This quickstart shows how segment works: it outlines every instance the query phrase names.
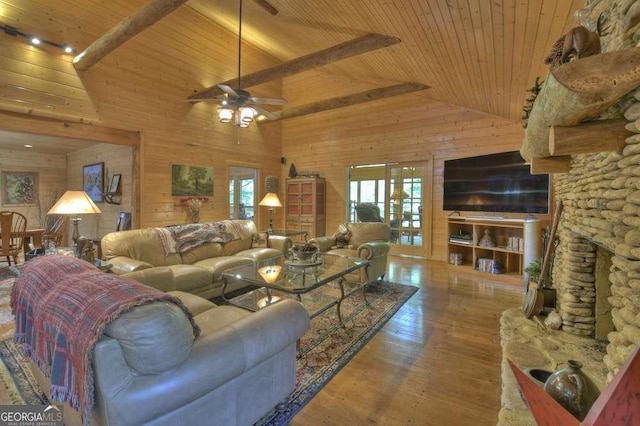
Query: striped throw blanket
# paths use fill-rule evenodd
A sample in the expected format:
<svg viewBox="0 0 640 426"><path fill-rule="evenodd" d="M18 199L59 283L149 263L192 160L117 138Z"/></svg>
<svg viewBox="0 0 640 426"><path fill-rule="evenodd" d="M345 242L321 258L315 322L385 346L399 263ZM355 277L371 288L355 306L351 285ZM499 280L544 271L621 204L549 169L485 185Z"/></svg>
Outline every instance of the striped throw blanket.
<svg viewBox="0 0 640 426"><path fill-rule="evenodd" d="M91 365L94 346L101 337L106 326L124 312L136 306L155 301L169 301L179 306L191 321L196 337L200 332L190 313L180 300L158 290L141 284L133 280L102 272L89 263L72 257L56 255L38 257L25 264L12 289L11 306L16 328L14 340L22 345L23 353L34 361L51 382L50 399L57 402L67 402L82 414L84 423L88 424L94 401L94 377Z"/></svg>
<svg viewBox="0 0 640 426"><path fill-rule="evenodd" d="M206 223L197 223L159 228L153 228L158 234L162 242L166 255L173 253L183 253L206 243L213 242L217 242L226 243L240 238L239 232L231 226L227 226L224 222L210 222Z"/></svg>

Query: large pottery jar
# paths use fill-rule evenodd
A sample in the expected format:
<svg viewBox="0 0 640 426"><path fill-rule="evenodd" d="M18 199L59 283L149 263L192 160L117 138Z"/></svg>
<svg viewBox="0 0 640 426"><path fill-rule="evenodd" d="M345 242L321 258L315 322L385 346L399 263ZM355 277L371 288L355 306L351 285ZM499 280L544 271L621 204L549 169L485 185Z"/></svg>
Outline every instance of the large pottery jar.
<svg viewBox="0 0 640 426"><path fill-rule="evenodd" d="M566 368L558 370L549 376L544 385L544 390L572 414L581 421L583 420L593 404L599 396L599 390L592 380L581 371L582 363L575 360L569 360Z"/></svg>

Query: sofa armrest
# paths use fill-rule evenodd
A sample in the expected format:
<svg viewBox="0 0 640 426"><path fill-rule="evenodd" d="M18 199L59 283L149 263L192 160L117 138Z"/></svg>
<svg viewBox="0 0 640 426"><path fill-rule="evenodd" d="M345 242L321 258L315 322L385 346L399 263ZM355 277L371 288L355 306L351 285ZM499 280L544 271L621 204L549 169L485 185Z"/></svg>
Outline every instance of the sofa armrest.
<svg viewBox="0 0 640 426"><path fill-rule="evenodd" d="M273 235L269 235L268 240L267 238L268 243L268 247L280 250L284 254L288 253L293 245L292 238L285 236Z"/></svg>
<svg viewBox="0 0 640 426"><path fill-rule="evenodd" d="M390 243L383 241L372 241L364 243L357 247L358 257L362 259L371 259L386 255L387 255L390 250Z"/></svg>
<svg viewBox="0 0 640 426"><path fill-rule="evenodd" d="M318 248L320 252L324 252L329 251L332 247L336 246L337 242L335 238L328 236L321 237L311 238L308 242L311 246Z"/></svg>
<svg viewBox="0 0 640 426"><path fill-rule="evenodd" d="M107 261L112 264L111 271L115 273L120 275L126 273L147 269L154 267L151 264L127 257L123 256L117 256L112 258Z"/></svg>
<svg viewBox="0 0 640 426"><path fill-rule="evenodd" d="M215 331L202 335L195 340L190 354L186 361L174 369L161 374L135 375L126 366L117 342L108 338L97 345L94 362L97 389L101 411L116 424L142 424L185 406L247 371L263 361L281 352L293 344L302 336L309 326L309 315L299 302L292 300L284 300Z"/></svg>

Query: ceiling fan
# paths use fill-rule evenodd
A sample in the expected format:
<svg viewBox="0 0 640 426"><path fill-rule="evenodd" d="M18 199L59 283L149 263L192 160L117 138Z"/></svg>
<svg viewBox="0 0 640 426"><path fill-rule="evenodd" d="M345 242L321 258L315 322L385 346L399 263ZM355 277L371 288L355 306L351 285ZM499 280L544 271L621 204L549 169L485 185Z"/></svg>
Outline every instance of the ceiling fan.
<svg viewBox="0 0 640 426"><path fill-rule="evenodd" d="M238 80L237 87L233 88L228 85L222 84L216 85L225 93L214 98L219 101L218 108L219 121L226 123L233 122L240 127L247 127L252 122L254 118L261 115L268 119L273 119L278 118L267 110L260 107L257 105L287 105L287 100L280 98L258 97L253 96L247 91L241 88L241 53L242 31L242 11L243 1L239 0L239 7L238 46ZM187 99L196 103L204 99Z"/></svg>

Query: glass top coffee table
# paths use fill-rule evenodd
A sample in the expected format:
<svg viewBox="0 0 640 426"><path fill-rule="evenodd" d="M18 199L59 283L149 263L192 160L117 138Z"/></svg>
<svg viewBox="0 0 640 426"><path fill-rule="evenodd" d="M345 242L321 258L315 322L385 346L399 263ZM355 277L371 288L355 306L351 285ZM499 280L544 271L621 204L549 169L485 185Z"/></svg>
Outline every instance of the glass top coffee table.
<svg viewBox="0 0 640 426"><path fill-rule="evenodd" d="M368 261L357 258L321 253L311 261L294 261L281 256L230 269L223 274L224 280L222 291L226 302L245 309L256 311L286 298L294 298L303 304L312 318L336 305L338 318L342 326L341 304L344 299L356 290L361 289L366 304L365 283L356 278L350 279L349 275L353 273L359 275L360 270L368 266ZM227 300L224 294L227 285L238 281L259 287L238 296Z"/></svg>

